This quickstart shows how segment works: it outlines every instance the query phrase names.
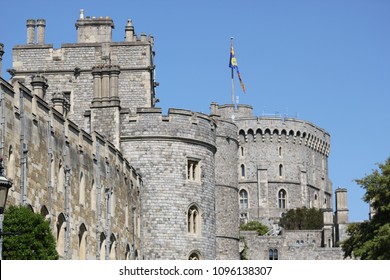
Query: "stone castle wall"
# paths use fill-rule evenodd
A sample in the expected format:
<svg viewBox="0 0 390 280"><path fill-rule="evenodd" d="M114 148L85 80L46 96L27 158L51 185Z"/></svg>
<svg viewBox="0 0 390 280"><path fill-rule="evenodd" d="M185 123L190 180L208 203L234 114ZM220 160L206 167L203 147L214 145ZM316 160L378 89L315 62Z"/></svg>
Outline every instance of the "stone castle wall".
<svg viewBox="0 0 390 280"><path fill-rule="evenodd" d="M216 229L215 206L215 184L214 155L216 150L215 143L215 126L208 116L186 110L170 109L167 116L162 116L160 108L139 108L136 116L123 116L122 126L121 149L125 157L138 166L143 178L147 184L142 191L142 209L141 213L142 225L142 231L141 236L143 244L142 252L146 259L188 259L194 252L200 259L215 259L215 233ZM197 228L194 232L189 220L189 212L192 206L196 206L199 216Z"/></svg>
<svg viewBox="0 0 390 280"><path fill-rule="evenodd" d="M239 211L247 213L247 220L260 220L267 224L270 217L278 218L282 212L288 209L304 206L308 207L325 208L332 208L332 190L331 183L328 177L328 160L330 137L326 131L308 122L296 119L275 117L253 117L251 107L242 105L236 108L225 105L217 108L218 112L226 118L233 118L235 123L238 127L239 153L238 160L239 186L248 192L248 199L249 207ZM284 208L279 206L279 193L282 189L286 191L286 199Z"/></svg>
<svg viewBox="0 0 390 280"><path fill-rule="evenodd" d="M102 33L111 31L104 29L97 31L102 37L89 40L81 40L77 43L67 44L62 44L60 49L55 49L50 43L20 45L13 47L13 68L11 72L14 78L21 80L30 88L31 76L38 73L42 74L47 78L49 86L44 99L50 104L53 96L57 91L69 93L70 105L69 118L81 127L86 128L85 123L86 119L84 115L90 108L94 95L92 69L97 66L107 66L114 65L119 67L120 71L118 79L118 94L122 107L135 113L137 107L149 107L153 105L154 91L154 64L153 37L143 35L128 42L111 42L111 35L107 36ZM85 30L79 26L79 33L83 33L81 37L85 38L87 30L92 31L106 25L107 19L94 19L95 24ZM87 23L92 20L87 18L78 20L79 25L83 22Z"/></svg>
<svg viewBox="0 0 390 280"><path fill-rule="evenodd" d="M45 102L23 85L16 81L13 86L1 79L1 92L4 98L4 112L0 112L5 119L4 142L3 154L6 176L14 182L9 195L10 204L18 204L29 205L33 211L45 215L51 222L51 227L57 242L57 249L61 258L76 259L96 259L98 254L104 259L107 233L111 241L110 258L117 259L134 258L136 251L140 248L139 227L140 204L139 195L142 184L141 177L130 164L114 146L96 133L88 134ZM26 155L24 162L22 154Z"/></svg>
<svg viewBox="0 0 390 280"><path fill-rule="evenodd" d="M238 248L239 244L239 216L238 193L238 176L236 163L238 158L237 126L233 122L224 120L219 116L214 115L213 118L217 128L216 143L217 147L217 151L215 155L215 168L216 214L217 258L222 259L239 259L239 252Z"/></svg>

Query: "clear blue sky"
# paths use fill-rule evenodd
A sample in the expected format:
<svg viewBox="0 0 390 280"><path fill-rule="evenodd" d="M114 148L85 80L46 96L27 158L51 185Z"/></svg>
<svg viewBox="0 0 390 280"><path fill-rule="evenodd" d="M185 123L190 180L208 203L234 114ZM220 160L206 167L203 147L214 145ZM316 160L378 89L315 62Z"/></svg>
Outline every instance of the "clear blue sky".
<svg viewBox="0 0 390 280"><path fill-rule="evenodd" d="M231 103L231 83L228 65L230 37L234 37L236 56L247 94L243 95L236 81L236 93L241 104L252 104L256 115L276 112L312 122L328 131L331 136L331 152L329 160L329 173L334 188L347 187L351 221L368 219L368 205L362 202L363 190L352 180L366 176L390 155L390 135L389 114L390 96L390 1L384 0L369 1L357 0L312 0L302 1L282 0L198 1L166 0L99 1L85 0L49 1L19 1L15 0L2 3L0 40L5 46L6 53L3 58L3 75L8 79L5 69L11 68L11 50L13 45L26 43L26 19L46 18L46 42L59 48L62 43L72 43L77 41L75 25L80 9L85 9L85 16L110 16L115 22L113 41L123 41L125 24L128 18L132 19L137 34L146 33L155 36L156 66L156 80L161 84L157 89L157 97L162 101L158 104L165 111L169 108L183 108L208 113L210 103L214 101L222 104Z"/></svg>

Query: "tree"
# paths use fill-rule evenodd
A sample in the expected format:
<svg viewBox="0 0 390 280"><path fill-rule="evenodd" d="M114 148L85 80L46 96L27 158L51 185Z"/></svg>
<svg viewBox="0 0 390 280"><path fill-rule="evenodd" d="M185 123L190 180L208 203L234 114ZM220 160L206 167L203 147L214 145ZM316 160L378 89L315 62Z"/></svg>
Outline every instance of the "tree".
<svg viewBox="0 0 390 280"><path fill-rule="evenodd" d="M251 221L245 224L240 225L240 230L247 231L257 231L259 235L263 235L267 233L269 231L268 227L257 221Z"/></svg>
<svg viewBox="0 0 390 280"><path fill-rule="evenodd" d="M302 207L302 208L291 209L284 214L280 220L280 226L287 230L309 230L322 229L323 225L323 214L321 210L313 208Z"/></svg>
<svg viewBox="0 0 390 280"><path fill-rule="evenodd" d="M44 217L39 214L34 213L26 207L10 206L6 211L4 217L4 225L3 223L4 232L15 233L17 235L8 235L4 236L3 249L3 259L7 260L53 260L58 259L58 254L56 250L56 245L54 237L50 229L49 223Z"/></svg>
<svg viewBox="0 0 390 280"><path fill-rule="evenodd" d="M369 175L361 179L354 180L356 183L366 190L363 200L371 205L375 213L371 220L360 223L356 223L349 225L347 232L350 237L343 242L342 246L344 253L344 257L354 257L367 260L390 260L390 174L390 158L388 158L384 164L378 164L379 170L375 170Z"/></svg>

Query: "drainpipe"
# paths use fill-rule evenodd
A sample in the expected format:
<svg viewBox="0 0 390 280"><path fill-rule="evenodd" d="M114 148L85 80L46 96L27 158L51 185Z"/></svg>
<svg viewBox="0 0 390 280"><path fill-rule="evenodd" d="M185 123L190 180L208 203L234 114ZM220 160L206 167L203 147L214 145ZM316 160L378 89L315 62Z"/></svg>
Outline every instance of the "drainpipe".
<svg viewBox="0 0 390 280"><path fill-rule="evenodd" d="M65 259L69 259L70 239L70 216L69 201L69 197L70 187L69 182L70 172L71 170L67 164L65 167L65 214L66 222L65 241Z"/></svg>
<svg viewBox="0 0 390 280"><path fill-rule="evenodd" d="M51 122L49 119L48 124L48 185L49 205L49 215L50 219L49 220L51 226L52 224L52 198L53 188L52 183L53 183L51 179L52 175L52 166L53 154L52 150L51 131Z"/></svg>
<svg viewBox="0 0 390 280"><path fill-rule="evenodd" d="M105 189L106 199L106 252L105 259L109 261L110 249L110 242L111 230L110 226L111 206L111 198L110 179L110 166L108 161L106 161L106 169L107 185Z"/></svg>
<svg viewBox="0 0 390 280"><path fill-rule="evenodd" d="M4 159L4 155L5 137L5 99L4 94L2 90L0 90L1 100L1 109L2 113L1 120L1 128L2 132L1 143L1 158Z"/></svg>
<svg viewBox="0 0 390 280"><path fill-rule="evenodd" d="M21 176L20 185L22 197L22 206L26 205L26 186L27 164L27 146L25 143L25 127L24 106L24 93L21 89L20 92L20 127L21 127L20 131L20 135L21 157Z"/></svg>
<svg viewBox="0 0 390 280"><path fill-rule="evenodd" d="M100 168L100 147L99 140L96 139L96 148L97 168L97 222L96 220L97 225L96 234L97 244L96 259L99 260L100 258L100 237L101 233L100 222L101 215L100 210L101 206L100 202L101 198L101 187Z"/></svg>

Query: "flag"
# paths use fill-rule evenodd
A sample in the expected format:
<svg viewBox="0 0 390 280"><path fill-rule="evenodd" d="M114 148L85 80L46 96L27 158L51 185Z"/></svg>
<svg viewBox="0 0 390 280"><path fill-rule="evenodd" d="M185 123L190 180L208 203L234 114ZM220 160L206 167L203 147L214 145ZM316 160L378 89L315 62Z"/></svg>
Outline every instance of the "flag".
<svg viewBox="0 0 390 280"><path fill-rule="evenodd" d="M243 92L246 93L245 87L242 81L240 73L238 67L237 60L236 60L233 46L231 46L230 52L230 56L229 67L236 70Z"/></svg>

